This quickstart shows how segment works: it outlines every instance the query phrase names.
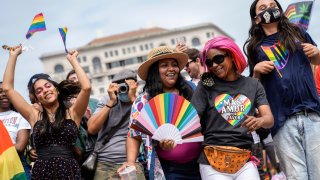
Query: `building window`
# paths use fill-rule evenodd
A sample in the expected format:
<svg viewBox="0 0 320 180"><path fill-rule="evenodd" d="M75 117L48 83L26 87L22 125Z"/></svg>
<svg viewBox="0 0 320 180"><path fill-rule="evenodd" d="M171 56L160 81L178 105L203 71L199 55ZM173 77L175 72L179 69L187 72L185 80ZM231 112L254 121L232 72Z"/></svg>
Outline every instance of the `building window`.
<svg viewBox="0 0 320 180"><path fill-rule="evenodd" d="M171 44L174 45L175 45L175 39L173 37L171 40Z"/></svg>
<svg viewBox="0 0 320 180"><path fill-rule="evenodd" d="M125 60L125 64L127 65L134 64L133 58L132 58Z"/></svg>
<svg viewBox="0 0 320 180"><path fill-rule="evenodd" d="M113 51L110 51L109 53L112 58L113 56Z"/></svg>
<svg viewBox="0 0 320 180"><path fill-rule="evenodd" d="M200 39L196 37L192 39L192 46L197 47L195 46L200 46L201 45L200 40Z"/></svg>
<svg viewBox="0 0 320 180"><path fill-rule="evenodd" d="M146 61L147 57L148 56L139 56L141 57L137 57L137 61L138 63L142 63L142 62Z"/></svg>
<svg viewBox="0 0 320 180"><path fill-rule="evenodd" d="M162 43L160 44L158 45L160 46L166 46L166 43Z"/></svg>
<svg viewBox="0 0 320 180"><path fill-rule="evenodd" d="M210 32L207 32L206 35L207 39L208 38L212 37L210 36Z"/></svg>
<svg viewBox="0 0 320 180"><path fill-rule="evenodd" d="M214 32L211 32L211 37L214 37Z"/></svg>
<svg viewBox="0 0 320 180"><path fill-rule="evenodd" d="M125 66L125 60L120 60L122 61L119 61L121 67Z"/></svg>
<svg viewBox="0 0 320 180"><path fill-rule="evenodd" d="M92 61L93 67L95 73L100 73L102 70L101 61L99 57L94 57Z"/></svg>
<svg viewBox="0 0 320 180"><path fill-rule="evenodd" d="M77 60L80 64L81 63L81 59L82 58L78 57Z"/></svg>
<svg viewBox="0 0 320 180"><path fill-rule="evenodd" d="M128 46L127 51L130 55L131 51L131 48L129 47Z"/></svg>
<svg viewBox="0 0 320 180"><path fill-rule="evenodd" d="M114 76L115 75L108 75L108 80L112 80Z"/></svg>
<svg viewBox="0 0 320 180"><path fill-rule="evenodd" d="M117 55L118 57L118 50L116 50L114 52L116 57Z"/></svg>
<svg viewBox="0 0 320 180"><path fill-rule="evenodd" d="M145 44L145 49L148 50L149 48L148 44Z"/></svg>
<svg viewBox="0 0 320 180"><path fill-rule="evenodd" d="M86 60L86 56L83 56L83 62L86 62L87 58Z"/></svg>
<svg viewBox="0 0 320 180"><path fill-rule="evenodd" d="M64 72L64 68L61 64L57 64L54 68L54 72L57 73L63 73Z"/></svg>
<svg viewBox="0 0 320 180"><path fill-rule="evenodd" d="M140 56L141 57L137 57L138 61L138 63L142 63L143 62L143 58Z"/></svg>
<svg viewBox="0 0 320 180"><path fill-rule="evenodd" d="M150 43L150 48L153 49L154 47L153 43Z"/></svg>
<svg viewBox="0 0 320 180"><path fill-rule="evenodd" d="M144 50L143 45L140 45L140 50L143 51Z"/></svg>
<svg viewBox="0 0 320 180"><path fill-rule="evenodd" d="M106 63L106 69L111 69L111 63Z"/></svg>
<svg viewBox="0 0 320 180"><path fill-rule="evenodd" d="M103 88L99 88L100 95L101 93L102 95L105 91L105 89Z"/></svg>
<svg viewBox="0 0 320 180"><path fill-rule="evenodd" d="M105 52L105 57L108 58L108 52Z"/></svg>
<svg viewBox="0 0 320 180"><path fill-rule="evenodd" d="M115 68L120 66L120 62L119 61L115 61L115 62L106 63L106 68L109 69Z"/></svg>
<svg viewBox="0 0 320 180"><path fill-rule="evenodd" d="M136 47L134 45L132 48L133 52L136 52Z"/></svg>
<svg viewBox="0 0 320 180"><path fill-rule="evenodd" d="M122 50L123 55L124 54L126 54L126 49L124 47Z"/></svg>
<svg viewBox="0 0 320 180"><path fill-rule="evenodd" d="M96 78L96 81L99 83L103 82L103 77L100 77Z"/></svg>
<svg viewBox="0 0 320 180"><path fill-rule="evenodd" d="M90 73L89 66L85 66L83 67L82 67L85 73Z"/></svg>

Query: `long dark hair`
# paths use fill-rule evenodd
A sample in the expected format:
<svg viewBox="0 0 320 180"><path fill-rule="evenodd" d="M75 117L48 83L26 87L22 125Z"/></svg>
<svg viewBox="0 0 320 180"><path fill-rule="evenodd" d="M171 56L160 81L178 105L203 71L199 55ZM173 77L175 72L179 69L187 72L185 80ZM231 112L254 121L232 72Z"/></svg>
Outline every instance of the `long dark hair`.
<svg viewBox="0 0 320 180"><path fill-rule="evenodd" d="M144 86L143 90L149 94L150 98L150 99L154 97L159 94L164 93L162 79L161 81L159 70L159 61L158 61L154 63L153 63L150 68L149 71L150 72L147 77L145 86ZM186 99L190 101L192 96L193 92L192 88L188 85L180 73L179 73L177 81L174 87L178 89L180 94L181 95Z"/></svg>
<svg viewBox="0 0 320 180"><path fill-rule="evenodd" d="M50 119L50 118L45 108L43 108L42 116L42 120L40 122L39 120L40 126L40 135L44 134L48 129L49 132L53 131L57 131L61 128L62 124L62 123L65 119L67 111L67 106L66 108L65 102L67 102L73 97L79 93L81 89L80 85L81 84L66 80L64 80L58 84L57 82L53 81L48 81L50 82L54 85L58 92L58 99L59 105L54 117L55 117L55 121L53 123L52 130L49 125ZM36 98L35 94L34 87L32 87L31 92L34 96Z"/></svg>
<svg viewBox="0 0 320 180"><path fill-rule="evenodd" d="M255 22L256 12L256 6L259 0L255 0L251 5L250 9L251 25L250 29L249 30L249 36L245 43L243 47L244 52L248 59L248 63L251 69L252 68L253 68L257 62L256 63L257 57L257 53L256 48L263 40L266 36L260 24L256 24ZM279 21L278 26L278 30L279 34L278 34L281 45L282 43L291 53L296 51L298 48L297 41L301 42L305 42L305 41L301 32L301 29L296 25L290 22L287 17L284 16L282 7L281 6L277 0L274 0L282 13L282 15Z"/></svg>

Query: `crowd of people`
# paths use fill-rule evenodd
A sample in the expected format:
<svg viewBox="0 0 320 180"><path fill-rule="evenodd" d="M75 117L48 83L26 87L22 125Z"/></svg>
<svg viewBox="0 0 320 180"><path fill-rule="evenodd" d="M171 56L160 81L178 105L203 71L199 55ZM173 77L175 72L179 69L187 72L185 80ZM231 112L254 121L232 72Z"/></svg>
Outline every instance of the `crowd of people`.
<svg viewBox="0 0 320 180"><path fill-rule="evenodd" d="M106 86L107 93L100 101L90 98L91 86L89 79L77 60L78 51L70 51L66 57L73 69L61 83L55 82L49 75L41 73L32 76L27 85L31 104L14 89L14 77L17 60L22 51L22 45L10 49L9 57L0 88L0 119L5 126L18 153L28 179L83 179L87 180L120 179L120 175L127 167L134 167L136 179L177 180L225 180L251 180L266 179L266 173L263 169L264 161L270 159L275 170L274 179L304 179L314 180L320 177L320 131L320 115L319 82L314 79L310 64L320 65L320 52L315 43L307 32L298 26L289 22L277 0L254 0L250 8L251 25L248 38L243 46L244 54L236 43L229 37L218 36L206 42L201 50L187 47L184 43L178 43L176 47L162 46L153 48L148 54L146 61L142 63L136 72L128 69L123 69L114 76L111 83ZM176 94L191 102L200 119L201 131L204 138L203 142L193 142L178 144L172 139L156 140L132 127L144 107L153 98L162 93L171 93ZM95 169L91 172L81 166L92 154L96 154ZM138 92L138 77L145 82L142 92ZM189 74L191 80L187 80L180 74L183 69ZM246 77L241 74L249 66L250 77ZM269 158L264 158L264 150Z"/></svg>

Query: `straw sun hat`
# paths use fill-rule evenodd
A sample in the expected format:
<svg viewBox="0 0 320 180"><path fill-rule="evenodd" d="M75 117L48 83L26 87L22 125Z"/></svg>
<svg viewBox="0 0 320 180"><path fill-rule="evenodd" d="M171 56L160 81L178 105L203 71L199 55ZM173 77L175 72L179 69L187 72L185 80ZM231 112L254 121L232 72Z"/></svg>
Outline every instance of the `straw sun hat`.
<svg viewBox="0 0 320 180"><path fill-rule="evenodd" d="M186 65L188 61L188 57L187 54L183 53L178 53L173 51L170 47L166 46L159 46L161 47L157 47L151 50L148 55L147 59L143 64L142 63L138 69L138 73L139 77L143 80L146 80L147 78L149 69L152 64L160 60L165 59L176 59L178 63L179 69L182 70Z"/></svg>

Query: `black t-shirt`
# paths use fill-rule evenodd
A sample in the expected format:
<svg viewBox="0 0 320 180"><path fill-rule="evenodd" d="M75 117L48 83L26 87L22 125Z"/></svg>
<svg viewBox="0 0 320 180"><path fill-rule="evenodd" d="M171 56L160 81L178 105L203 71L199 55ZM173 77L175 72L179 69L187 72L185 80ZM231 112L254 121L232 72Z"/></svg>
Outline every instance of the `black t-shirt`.
<svg viewBox="0 0 320 180"><path fill-rule="evenodd" d="M246 127L240 127L245 118L243 114L253 116L255 112L255 109L261 105L267 105L268 103L264 89L258 80L248 77L240 76L240 78L235 81L225 81L214 77L215 85L210 88L205 87L201 81L198 85L196 90L193 95L191 102L197 111L201 118L201 124L203 131L204 139L203 146L210 145L216 145L231 146L248 149L250 148L253 141L252 135L248 132ZM202 153L198 161L203 164L208 164L203 152Z"/></svg>

